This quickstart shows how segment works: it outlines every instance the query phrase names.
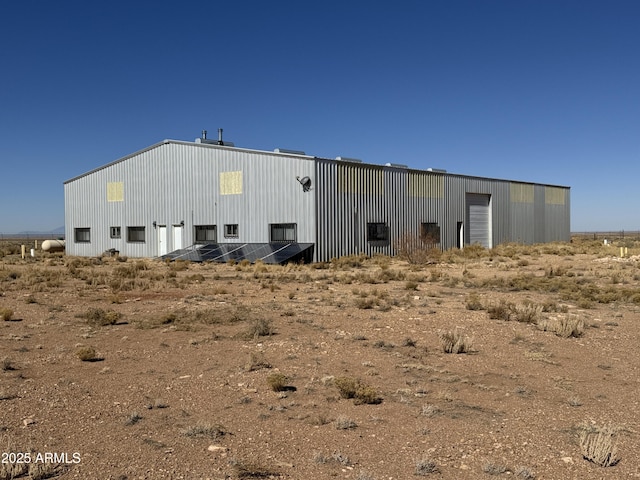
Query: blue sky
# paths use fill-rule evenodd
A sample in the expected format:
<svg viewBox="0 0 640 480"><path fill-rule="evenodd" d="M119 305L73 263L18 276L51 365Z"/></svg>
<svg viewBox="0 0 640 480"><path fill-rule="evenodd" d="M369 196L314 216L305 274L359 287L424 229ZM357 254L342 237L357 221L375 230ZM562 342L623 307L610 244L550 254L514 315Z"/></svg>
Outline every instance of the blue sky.
<svg viewBox="0 0 640 480"><path fill-rule="evenodd" d="M640 230L640 54L640 1L487 0L407 1L384 2L354 1L117 1L15 1L4 3L0 17L0 233L54 229L64 224L63 181L167 138L193 141L204 128L215 138L219 127L236 146L258 149L290 148L322 157L354 156L372 164L402 163L414 168L442 168L454 173L571 186L572 231Z"/></svg>

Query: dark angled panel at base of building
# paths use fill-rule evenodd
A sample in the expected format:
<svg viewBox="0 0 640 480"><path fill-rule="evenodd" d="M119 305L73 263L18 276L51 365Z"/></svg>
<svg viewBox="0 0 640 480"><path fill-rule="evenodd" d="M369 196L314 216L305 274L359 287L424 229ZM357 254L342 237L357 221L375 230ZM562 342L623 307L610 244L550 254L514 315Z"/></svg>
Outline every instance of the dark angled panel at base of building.
<svg viewBox="0 0 640 480"><path fill-rule="evenodd" d="M245 260L252 262L259 260L265 263L274 264L299 263L309 263L313 261L313 244L285 243L270 243L264 244L256 243L254 244L214 244L194 245L188 248L177 250L161 257L164 260L184 260L196 262L220 262L224 263L232 260L238 262Z"/></svg>

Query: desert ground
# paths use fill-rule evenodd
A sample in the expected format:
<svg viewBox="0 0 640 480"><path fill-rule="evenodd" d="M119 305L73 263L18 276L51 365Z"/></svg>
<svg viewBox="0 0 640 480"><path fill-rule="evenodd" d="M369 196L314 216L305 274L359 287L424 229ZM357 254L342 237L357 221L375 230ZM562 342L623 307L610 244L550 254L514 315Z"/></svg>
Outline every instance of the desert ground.
<svg viewBox="0 0 640 480"><path fill-rule="evenodd" d="M444 479L607 479L640 478L640 268L640 243L629 239L605 246L602 241L575 238L572 242L529 246L510 244L487 250L473 246L460 251L430 252L418 258L349 257L314 265L202 264L116 257L83 258L43 253L22 259L14 245L0 245L0 480L15 478L98 479L314 479L399 480L422 477Z"/></svg>

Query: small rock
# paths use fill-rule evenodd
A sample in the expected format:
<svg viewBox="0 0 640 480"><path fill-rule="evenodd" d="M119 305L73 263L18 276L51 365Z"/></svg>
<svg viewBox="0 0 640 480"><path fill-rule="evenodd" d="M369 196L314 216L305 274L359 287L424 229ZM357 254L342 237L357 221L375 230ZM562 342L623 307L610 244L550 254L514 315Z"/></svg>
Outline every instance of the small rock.
<svg viewBox="0 0 640 480"><path fill-rule="evenodd" d="M208 451L215 452L221 452L223 453L227 451L228 450L226 447L212 444L207 448Z"/></svg>
<svg viewBox="0 0 640 480"><path fill-rule="evenodd" d="M26 426L32 425L36 423L35 419L31 418L27 418L23 420L23 425Z"/></svg>
<svg viewBox="0 0 640 480"><path fill-rule="evenodd" d="M573 460L572 457L562 457L561 460L565 463L570 464L568 463L573 464Z"/></svg>

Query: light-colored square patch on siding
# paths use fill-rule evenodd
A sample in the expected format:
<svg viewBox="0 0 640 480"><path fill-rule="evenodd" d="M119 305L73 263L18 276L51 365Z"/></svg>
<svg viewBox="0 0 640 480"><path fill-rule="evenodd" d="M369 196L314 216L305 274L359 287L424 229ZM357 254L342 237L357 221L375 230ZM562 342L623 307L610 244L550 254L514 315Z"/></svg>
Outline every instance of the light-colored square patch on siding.
<svg viewBox="0 0 640 480"><path fill-rule="evenodd" d="M510 194L511 202L516 203L534 203L534 185L528 184L511 182L510 187Z"/></svg>
<svg viewBox="0 0 640 480"><path fill-rule="evenodd" d="M444 176L436 174L409 173L408 178L408 189L410 197L427 198L443 198L444 190Z"/></svg>
<svg viewBox="0 0 640 480"><path fill-rule="evenodd" d="M338 189L339 193L348 193L374 195L384 195L384 173L382 168L371 168L359 166L343 165L339 164L337 169L338 175Z"/></svg>
<svg viewBox="0 0 640 480"><path fill-rule="evenodd" d="M220 195L227 195L242 194L243 184L242 171L231 171L227 172L222 172L219 174L220 182Z"/></svg>
<svg viewBox="0 0 640 480"><path fill-rule="evenodd" d="M545 203L552 205L565 205L565 199L566 193L565 189L556 187L545 187Z"/></svg>
<svg viewBox="0 0 640 480"><path fill-rule="evenodd" d="M107 202L124 202L124 182L107 182Z"/></svg>

